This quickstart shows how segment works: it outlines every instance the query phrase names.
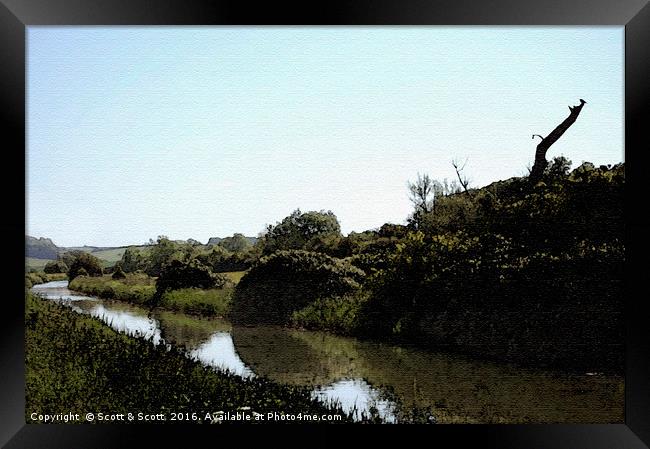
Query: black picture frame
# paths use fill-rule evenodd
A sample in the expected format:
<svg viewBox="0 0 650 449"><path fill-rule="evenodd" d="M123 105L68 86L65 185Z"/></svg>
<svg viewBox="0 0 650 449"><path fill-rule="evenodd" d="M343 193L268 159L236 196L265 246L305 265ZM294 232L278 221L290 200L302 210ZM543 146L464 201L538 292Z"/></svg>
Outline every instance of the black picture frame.
<svg viewBox="0 0 650 449"><path fill-rule="evenodd" d="M468 0L414 1L360 0L351 1L307 2L292 6L269 2L252 5L243 1L123 0L0 0L0 38L2 69L0 92L5 160L10 157L2 177L5 206L0 228L12 255L4 274L9 277L10 291L5 295L1 329L0 442L8 448L39 447L110 447L187 441L188 436L202 436L216 442L225 435L241 437L252 432L248 426L195 426L133 425L25 425L24 330L24 283L25 194L20 195L19 182L25 182L25 34L27 26L38 25L332 25L625 25L625 152L626 174L626 316L625 423L606 425L480 425L408 426L407 433L437 445L452 441L455 447L471 441L485 447L515 448L647 448L650 442L650 327L644 314L646 254L650 254L650 224L644 216L648 190L643 171L649 167L644 117L649 117L650 6L646 0L591 1L585 0L495 0L481 2ZM314 440L314 426L301 425L275 433L279 444ZM353 426L371 440L393 435L404 426ZM350 426L319 426L315 431L336 444L337 429ZM255 426L255 433L263 435L272 431L271 426Z"/></svg>

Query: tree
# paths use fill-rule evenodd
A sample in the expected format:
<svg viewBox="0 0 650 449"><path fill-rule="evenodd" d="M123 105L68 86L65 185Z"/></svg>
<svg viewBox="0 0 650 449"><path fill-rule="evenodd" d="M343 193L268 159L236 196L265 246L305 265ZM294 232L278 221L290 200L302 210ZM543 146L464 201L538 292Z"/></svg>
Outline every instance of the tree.
<svg viewBox="0 0 650 449"><path fill-rule="evenodd" d="M301 249L310 248L323 242L333 238L337 239L341 238L340 226L336 216L330 211L313 211L302 213L298 208L293 213L274 226L269 225L264 236L264 253L268 254L278 250L293 249Z"/></svg>
<svg viewBox="0 0 650 449"><path fill-rule="evenodd" d="M179 250L179 245L173 242L165 236L159 236L157 241L150 249L148 261L145 271L151 276L159 276L164 266L172 260Z"/></svg>
<svg viewBox="0 0 650 449"><path fill-rule="evenodd" d="M87 275L95 277L103 274L101 260L89 253L82 252L76 256L68 271L68 278L70 282L76 277L82 275L84 271Z"/></svg>
<svg viewBox="0 0 650 449"><path fill-rule="evenodd" d="M235 233L232 237L226 237L217 244L231 252L236 253L243 252L252 246L250 242L243 234L239 233Z"/></svg>
<svg viewBox="0 0 650 449"><path fill-rule="evenodd" d="M124 272L129 273L134 272L145 267L145 260L142 254L139 250L131 248L127 248L124 253L119 263L121 267Z"/></svg>
<svg viewBox="0 0 650 449"><path fill-rule="evenodd" d="M534 164L529 176L529 180L532 184L536 184L542 177L547 166L546 153L549 148L557 141L576 120L586 102L582 99L580 99L580 104L576 106L569 106L570 112L569 116L554 129L547 137L543 137L537 134L532 135L533 140L536 136L541 138L541 142L537 145Z"/></svg>
<svg viewBox="0 0 650 449"><path fill-rule="evenodd" d="M462 173L467 163L467 159L461 168L456 160L452 160L452 165L454 168L461 186L462 186L466 194L471 197L471 193L469 192L468 187L470 180L464 175Z"/></svg>
<svg viewBox="0 0 650 449"><path fill-rule="evenodd" d="M424 214L430 212L433 208L436 194L441 188L440 183L437 181L430 178L428 174L421 175L418 172L416 182L413 183L409 182L408 185L410 199L416 208L415 214Z"/></svg>
<svg viewBox="0 0 650 449"><path fill-rule="evenodd" d="M64 262L60 260L55 260L57 261L53 261L46 263L43 270L44 272L49 274L56 273L65 273L68 271L68 267Z"/></svg>
<svg viewBox="0 0 650 449"><path fill-rule="evenodd" d="M57 260L62 262L68 267L70 267L78 255L79 255L85 252L78 250L72 250L63 253L58 256L57 255Z"/></svg>

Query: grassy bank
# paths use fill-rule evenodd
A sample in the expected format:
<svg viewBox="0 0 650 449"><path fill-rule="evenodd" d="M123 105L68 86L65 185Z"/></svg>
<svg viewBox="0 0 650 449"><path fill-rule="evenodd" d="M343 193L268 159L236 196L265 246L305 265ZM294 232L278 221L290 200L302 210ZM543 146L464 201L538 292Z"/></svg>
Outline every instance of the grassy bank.
<svg viewBox="0 0 650 449"><path fill-rule="evenodd" d="M129 302L136 304L144 304L151 300L155 292L155 279L143 274L133 274L129 273L125 279L114 279L109 275L100 276L96 277L82 276L77 277L70 282L69 288L86 294L106 299L112 299Z"/></svg>
<svg viewBox="0 0 650 449"><path fill-rule="evenodd" d="M55 281L63 280L67 279L67 275L64 273L58 273L50 274L46 273L42 272L30 272L25 274L25 287L30 288L34 285Z"/></svg>
<svg viewBox="0 0 650 449"><path fill-rule="evenodd" d="M204 290L195 288L188 288L169 291L163 294L162 299L158 306L165 309L194 315L209 316L226 316L230 308L233 287L225 287L220 289L208 289Z"/></svg>
<svg viewBox="0 0 650 449"><path fill-rule="evenodd" d="M64 306L28 294L26 308L26 420L31 423L31 413L78 413L83 417L87 412L128 413L141 412L150 414L175 412L188 413L197 412L202 419L205 412L234 411L241 407L250 407L253 411L264 414L271 412L333 414L342 412L311 399L309 389L281 385L262 378L246 379L216 371L186 357L179 349L168 350L143 339L119 334L95 318L78 314ZM343 422L352 420L344 415Z"/></svg>
<svg viewBox="0 0 650 449"><path fill-rule="evenodd" d="M125 279L114 279L109 275L98 277L90 277L84 276L75 278L69 285L70 289L102 298L119 300L141 305L146 304L152 300L156 289L155 284L155 279L144 274L128 273ZM164 309L202 316L225 316L229 311L233 287L228 286L218 289L207 289L187 288L165 292L157 306ZM229 279L236 283L241 277L244 272L235 272L231 273L225 273Z"/></svg>

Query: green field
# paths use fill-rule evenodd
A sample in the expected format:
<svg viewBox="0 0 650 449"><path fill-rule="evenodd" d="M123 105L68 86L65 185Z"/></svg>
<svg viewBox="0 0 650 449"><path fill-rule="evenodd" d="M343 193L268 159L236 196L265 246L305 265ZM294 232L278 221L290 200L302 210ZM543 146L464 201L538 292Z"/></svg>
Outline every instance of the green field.
<svg viewBox="0 0 650 449"><path fill-rule="evenodd" d="M101 249L94 251L89 251L83 248L93 248L91 247L69 248L67 249L80 249L90 253L101 260L104 267L112 266L121 259L126 249L131 248L142 251L147 251L149 247L147 246L131 246L129 247L124 247L105 249ZM31 257L26 257L26 261L25 264L28 269L42 270L46 264L53 259L39 259Z"/></svg>
<svg viewBox="0 0 650 449"><path fill-rule="evenodd" d="M120 260L127 248L130 248L138 250L145 250L150 247L144 246L134 246L132 247L124 247L108 249L95 251L91 253L95 256L101 259L111 265Z"/></svg>
<svg viewBox="0 0 650 449"><path fill-rule="evenodd" d="M44 259L38 259L30 257L26 257L25 260L25 264L28 269L32 268L38 270L43 270L43 269L46 264L47 263L51 261L52 260Z"/></svg>

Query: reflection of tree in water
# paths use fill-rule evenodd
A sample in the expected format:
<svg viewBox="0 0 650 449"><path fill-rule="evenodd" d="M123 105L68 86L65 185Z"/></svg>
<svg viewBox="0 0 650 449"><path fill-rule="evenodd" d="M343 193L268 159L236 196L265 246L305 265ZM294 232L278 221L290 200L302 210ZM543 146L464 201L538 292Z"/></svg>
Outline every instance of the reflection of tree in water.
<svg viewBox="0 0 650 449"><path fill-rule="evenodd" d="M373 387L392 391L404 406L431 407L439 422L622 422L622 379L609 377L557 375L445 354L367 342L316 332L285 330L278 328L244 328L234 327L233 332L235 346L242 359L258 373L284 383L329 385L343 379L365 379Z"/></svg>
<svg viewBox="0 0 650 449"><path fill-rule="evenodd" d="M279 382L297 385L323 385L331 383L343 377L338 368L336 361L324 355L320 348L312 346L296 337L294 332L271 326L242 327L234 326L232 330L233 340L236 350L245 364L253 369L258 375L267 376L272 379Z"/></svg>
<svg viewBox="0 0 650 449"><path fill-rule="evenodd" d="M178 346L184 346L187 348L195 348L206 342L215 332L230 332L231 327L228 322L218 319L203 319L189 315L173 312L156 310L153 315L159 322L162 337L168 342Z"/></svg>

